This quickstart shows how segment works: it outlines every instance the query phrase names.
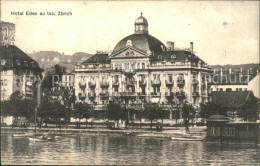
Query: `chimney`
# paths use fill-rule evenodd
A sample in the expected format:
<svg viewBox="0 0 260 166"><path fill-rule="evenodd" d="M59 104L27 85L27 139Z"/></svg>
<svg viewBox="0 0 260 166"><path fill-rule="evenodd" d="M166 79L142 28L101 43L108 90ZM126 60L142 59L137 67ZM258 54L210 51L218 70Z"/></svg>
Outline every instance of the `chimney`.
<svg viewBox="0 0 260 166"><path fill-rule="evenodd" d="M214 71L213 69L215 75L216 71L214 68Z"/></svg>
<svg viewBox="0 0 260 166"><path fill-rule="evenodd" d="M259 72L257 68L256 72L258 75Z"/></svg>
<svg viewBox="0 0 260 166"><path fill-rule="evenodd" d="M223 75L222 68L221 69L221 74L220 72L221 76Z"/></svg>
<svg viewBox="0 0 260 166"><path fill-rule="evenodd" d="M167 51L174 51L174 42L170 41L167 41L166 43Z"/></svg>
<svg viewBox="0 0 260 166"><path fill-rule="evenodd" d="M190 51L193 55L193 42L190 42Z"/></svg>
<svg viewBox="0 0 260 166"><path fill-rule="evenodd" d="M250 68L250 74L253 74L253 70L254 69Z"/></svg>
<svg viewBox="0 0 260 166"><path fill-rule="evenodd" d="M232 72L232 69L230 67L229 69L229 74L233 73Z"/></svg>
<svg viewBox="0 0 260 166"><path fill-rule="evenodd" d="M243 68L241 66L240 71L242 75L243 73Z"/></svg>

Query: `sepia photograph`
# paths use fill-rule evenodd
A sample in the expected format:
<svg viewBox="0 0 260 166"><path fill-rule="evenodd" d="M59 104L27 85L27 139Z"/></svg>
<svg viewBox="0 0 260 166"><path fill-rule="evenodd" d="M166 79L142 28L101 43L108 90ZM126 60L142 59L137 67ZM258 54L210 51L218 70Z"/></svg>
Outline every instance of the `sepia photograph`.
<svg viewBox="0 0 260 166"><path fill-rule="evenodd" d="M260 1L254 1L95 1L79 0L75 1L65 0L54 1L36 0L2 0L0 20L0 63L1 80L0 89L1 156L0 165L140 165L195 166L260 165L260 64L259 30Z"/></svg>

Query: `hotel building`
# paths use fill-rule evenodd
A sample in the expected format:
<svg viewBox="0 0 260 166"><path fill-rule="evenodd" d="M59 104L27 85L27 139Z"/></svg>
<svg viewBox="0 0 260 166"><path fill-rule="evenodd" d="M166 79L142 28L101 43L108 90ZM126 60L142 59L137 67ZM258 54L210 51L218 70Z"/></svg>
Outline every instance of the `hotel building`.
<svg viewBox="0 0 260 166"><path fill-rule="evenodd" d="M93 56L75 67L75 95L77 100L96 105L96 109L105 109L105 105L114 97L122 97L126 105L131 105L144 103L144 101L155 102L165 106L169 105L173 105L184 99L193 104L195 108L202 102L207 102L210 98L210 85L205 77L211 73L211 69L206 63L193 53L193 42L190 42L190 50L175 50L173 42L167 42L166 46L159 40L148 33L148 21L142 15L136 19L134 25L135 27L134 34L127 36L117 43L111 54L102 52L98 52Z"/></svg>

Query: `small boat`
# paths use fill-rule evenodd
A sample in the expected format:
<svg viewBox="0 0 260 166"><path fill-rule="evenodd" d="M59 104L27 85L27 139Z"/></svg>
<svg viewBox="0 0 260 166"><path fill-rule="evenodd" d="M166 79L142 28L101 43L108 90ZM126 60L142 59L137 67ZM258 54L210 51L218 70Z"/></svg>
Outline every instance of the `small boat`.
<svg viewBox="0 0 260 166"><path fill-rule="evenodd" d="M55 139L55 137L29 137L30 142L31 141L38 142L45 142L54 141Z"/></svg>
<svg viewBox="0 0 260 166"><path fill-rule="evenodd" d="M205 139L205 135L190 135L184 134L186 135L179 135L173 136L172 135L171 140L176 141L203 141Z"/></svg>

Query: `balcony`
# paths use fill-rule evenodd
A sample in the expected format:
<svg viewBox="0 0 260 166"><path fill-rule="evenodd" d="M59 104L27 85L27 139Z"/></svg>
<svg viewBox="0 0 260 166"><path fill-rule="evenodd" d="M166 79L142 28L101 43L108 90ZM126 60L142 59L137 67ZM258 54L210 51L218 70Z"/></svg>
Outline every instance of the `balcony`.
<svg viewBox="0 0 260 166"><path fill-rule="evenodd" d="M122 92L121 91L120 96L125 97L133 97L137 96L137 93L135 92Z"/></svg>
<svg viewBox="0 0 260 166"><path fill-rule="evenodd" d="M136 72L132 69L126 69L122 72L126 75L134 75L135 73Z"/></svg>
<svg viewBox="0 0 260 166"><path fill-rule="evenodd" d="M95 98L96 96L95 92L92 92L88 93L89 98Z"/></svg>
<svg viewBox="0 0 260 166"><path fill-rule="evenodd" d="M160 85L161 83L161 81L159 80L153 80L152 79L151 84L155 86L156 85Z"/></svg>
<svg viewBox="0 0 260 166"><path fill-rule="evenodd" d="M86 83L79 82L79 87L81 88L85 88L86 87Z"/></svg>
<svg viewBox="0 0 260 166"><path fill-rule="evenodd" d="M199 92L192 92L192 96L195 97L199 96Z"/></svg>
<svg viewBox="0 0 260 166"><path fill-rule="evenodd" d="M174 97L174 93L172 92L165 92L165 95L168 99L170 97Z"/></svg>
<svg viewBox="0 0 260 166"><path fill-rule="evenodd" d="M106 81L102 81L101 83L100 81L100 86L103 87L108 87L109 85L110 84Z"/></svg>
<svg viewBox="0 0 260 166"><path fill-rule="evenodd" d="M126 85L130 86L134 86L135 85L135 81L130 80L125 82L126 84Z"/></svg>
<svg viewBox="0 0 260 166"><path fill-rule="evenodd" d="M172 81L166 80L165 82L166 86L173 86L174 83L172 79Z"/></svg>
<svg viewBox="0 0 260 166"><path fill-rule="evenodd" d="M151 95L153 97L160 97L161 95L161 93L159 92L152 92Z"/></svg>
<svg viewBox="0 0 260 166"><path fill-rule="evenodd" d="M78 95L80 99L85 99L86 98L86 94L84 93L79 93Z"/></svg>
<svg viewBox="0 0 260 166"><path fill-rule="evenodd" d="M90 88L94 88L96 85L96 83L91 81L91 82L88 83Z"/></svg>
<svg viewBox="0 0 260 166"><path fill-rule="evenodd" d="M197 86L198 85L198 81L196 80L192 80L192 85Z"/></svg>
<svg viewBox="0 0 260 166"><path fill-rule="evenodd" d="M141 97L145 97L146 95L146 93L144 92L138 92L138 96Z"/></svg>
<svg viewBox="0 0 260 166"><path fill-rule="evenodd" d="M146 86L146 80L140 80L139 82L139 86Z"/></svg>
<svg viewBox="0 0 260 166"><path fill-rule="evenodd" d="M101 98L105 98L109 97L109 96L108 92L101 92L100 95Z"/></svg>
<svg viewBox="0 0 260 166"><path fill-rule="evenodd" d="M119 86L119 81L117 80L115 81L113 81L112 84L114 86Z"/></svg>

